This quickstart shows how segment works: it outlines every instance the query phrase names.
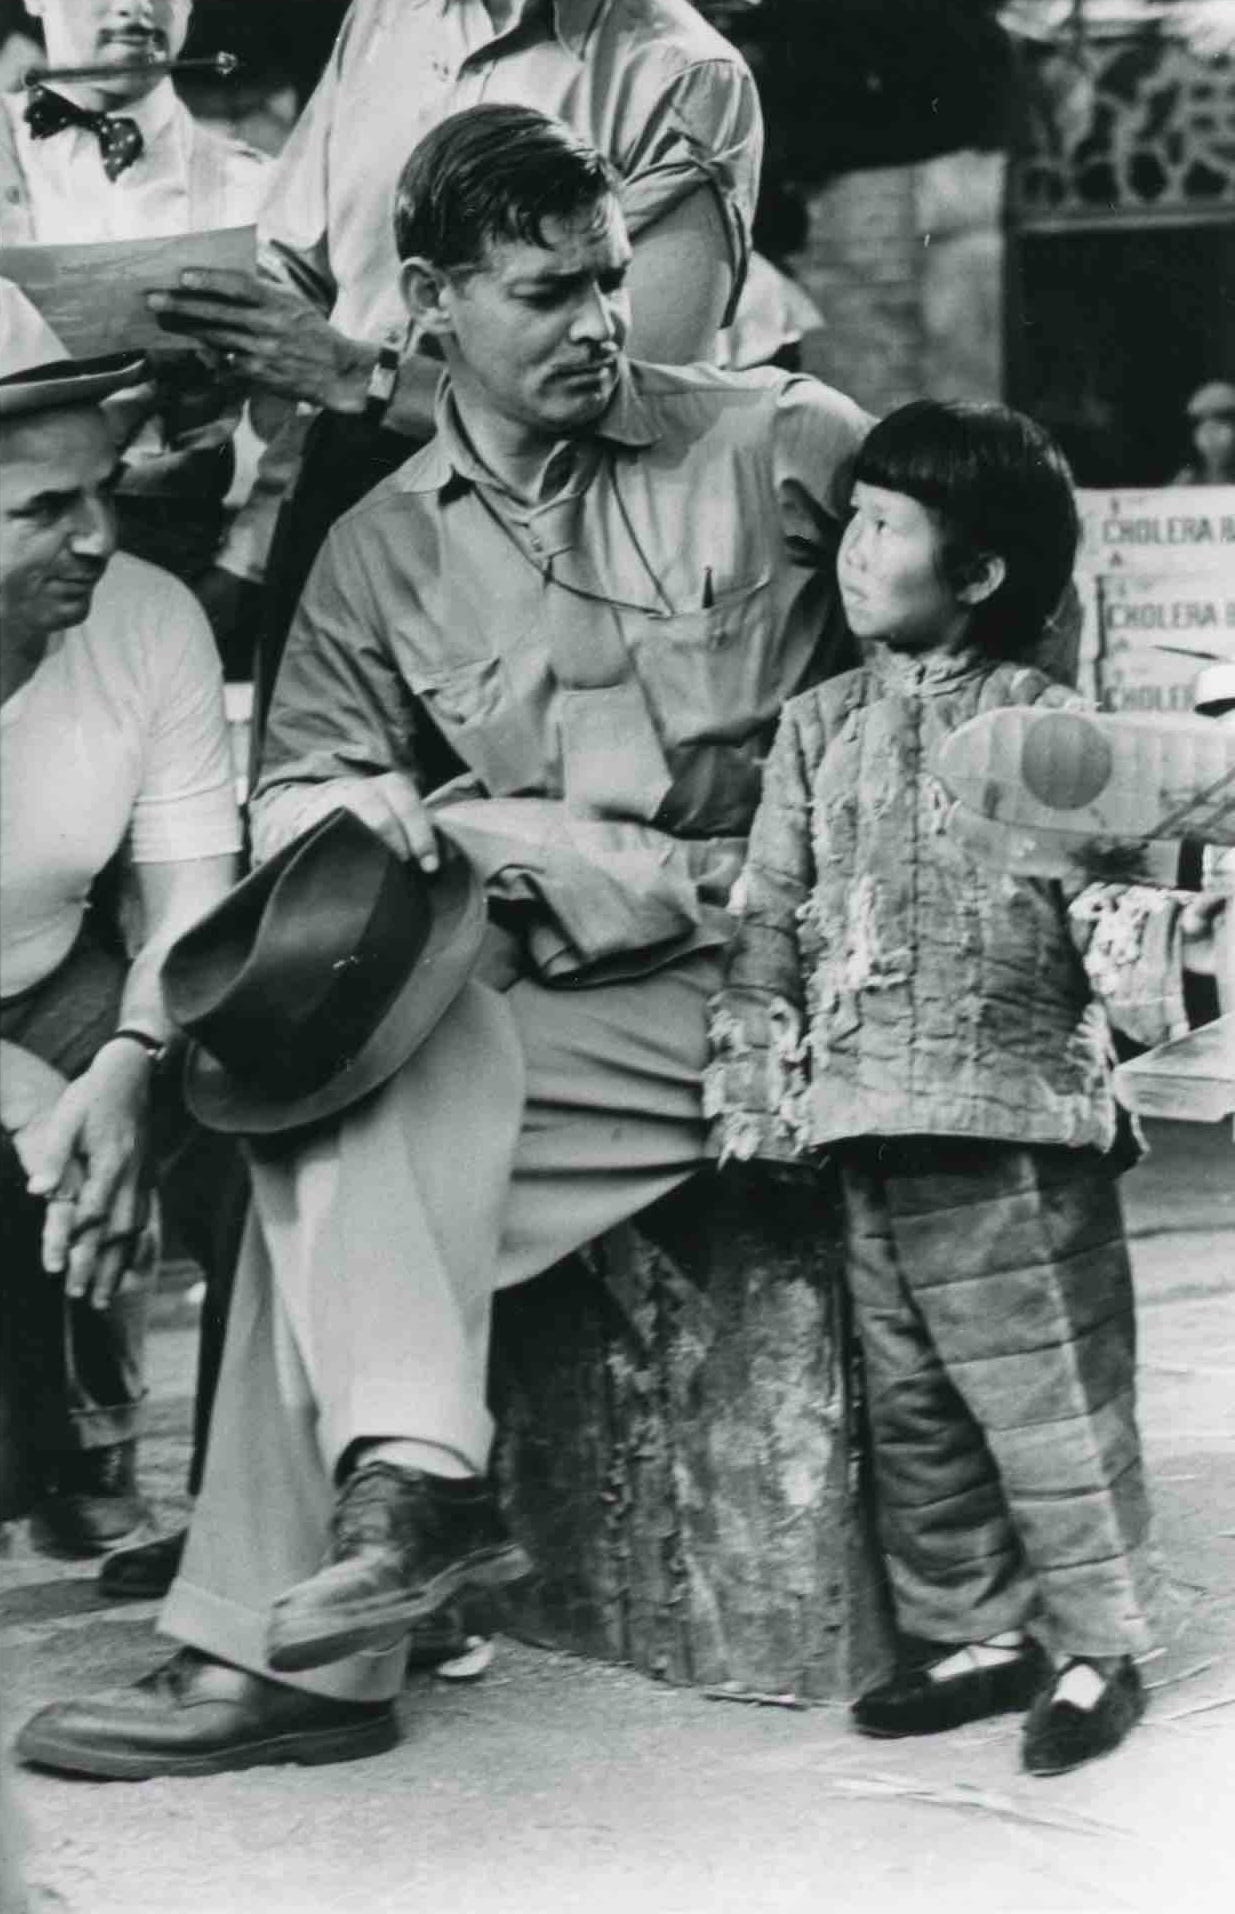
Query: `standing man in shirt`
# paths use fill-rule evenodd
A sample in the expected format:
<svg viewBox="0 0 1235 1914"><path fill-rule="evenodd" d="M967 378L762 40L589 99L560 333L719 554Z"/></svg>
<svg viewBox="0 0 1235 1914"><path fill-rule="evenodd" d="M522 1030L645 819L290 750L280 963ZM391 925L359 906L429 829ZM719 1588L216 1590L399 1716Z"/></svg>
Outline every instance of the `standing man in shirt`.
<svg viewBox="0 0 1235 1914"><path fill-rule="evenodd" d="M269 551L274 508L296 476L299 449L277 444L204 592L220 633L249 617L269 554L262 673L269 691L290 618L321 540L336 516L409 455L430 434L440 361L407 326L392 235L395 189L406 155L423 135L453 112L483 101L531 105L564 121L612 162L634 252L630 277L634 353L659 364L707 361L745 272L763 144L755 82L740 55L684 0L354 0L325 73L283 154L261 222L263 278L213 273L169 293L166 317L232 357L233 369L253 387L319 409L290 506Z"/></svg>
<svg viewBox="0 0 1235 1914"><path fill-rule="evenodd" d="M191 22L192 0L29 0L29 11L42 22L50 66L106 65L108 77L7 94L0 109L0 244L54 244L158 238L255 223L271 174L267 157L200 126L177 97L171 78L147 71L151 62L174 59L182 48ZM218 442L193 450L168 449L152 427L131 447L118 503L123 546L193 582L213 561L224 532L223 502L235 469L230 435L238 413L209 435Z"/></svg>
<svg viewBox="0 0 1235 1914"><path fill-rule="evenodd" d="M21 1757L58 1770L119 1777L207 1773L270 1761L347 1759L391 1747L409 1624L510 1561L485 1478L491 1427L484 1401L491 1292L527 1278L679 1184L703 1162L705 1021L732 923L724 906L741 863L765 754L784 698L851 661L836 603L833 562L865 414L829 387L787 374L638 365L625 357L632 259L615 172L568 128L528 108L487 104L445 120L410 157L396 201L402 287L413 318L440 343L446 364L433 440L332 528L298 613L274 703L254 821L263 856L339 806L353 810L401 856L437 868L435 822L464 845L497 894L522 907L523 938L502 937L410 1063L340 1118L253 1147L254 1204L241 1253L207 1463L182 1570L160 1623L184 1648L137 1687L43 1710L18 1738ZM421 745L436 729L473 775L429 809L420 780Z"/></svg>

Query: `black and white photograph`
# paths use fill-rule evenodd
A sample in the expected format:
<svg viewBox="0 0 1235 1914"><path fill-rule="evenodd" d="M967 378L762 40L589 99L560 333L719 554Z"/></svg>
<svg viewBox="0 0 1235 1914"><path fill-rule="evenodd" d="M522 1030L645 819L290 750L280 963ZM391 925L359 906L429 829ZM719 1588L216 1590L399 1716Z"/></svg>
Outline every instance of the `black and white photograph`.
<svg viewBox="0 0 1235 1914"><path fill-rule="evenodd" d="M1235 0L0 0L0 1914L1219 1914L1235 1880Z"/></svg>

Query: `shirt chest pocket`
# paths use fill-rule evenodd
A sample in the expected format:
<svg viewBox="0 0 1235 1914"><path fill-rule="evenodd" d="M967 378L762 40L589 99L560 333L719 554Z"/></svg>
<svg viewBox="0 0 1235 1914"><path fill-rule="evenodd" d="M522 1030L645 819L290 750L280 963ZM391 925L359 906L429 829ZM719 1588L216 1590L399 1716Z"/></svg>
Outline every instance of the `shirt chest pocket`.
<svg viewBox="0 0 1235 1914"><path fill-rule="evenodd" d="M513 683L504 659L492 657L425 670L419 668L411 675L412 687L429 719L492 793L506 795L542 789L546 778L542 719L535 685L522 691Z"/></svg>
<svg viewBox="0 0 1235 1914"><path fill-rule="evenodd" d="M672 745L705 735L716 739L738 739L749 733L765 714L776 625L771 577L766 575L751 583L727 592L717 602L692 610L642 619L632 638L640 676L649 692L665 742Z"/></svg>

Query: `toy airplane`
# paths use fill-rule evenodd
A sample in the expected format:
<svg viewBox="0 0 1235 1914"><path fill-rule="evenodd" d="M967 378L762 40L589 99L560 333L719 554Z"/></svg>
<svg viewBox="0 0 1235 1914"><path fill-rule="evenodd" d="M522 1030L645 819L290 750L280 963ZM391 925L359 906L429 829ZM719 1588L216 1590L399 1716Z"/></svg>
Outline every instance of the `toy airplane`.
<svg viewBox="0 0 1235 1914"><path fill-rule="evenodd" d="M1006 707L975 718L953 732L940 753L939 776L955 801L947 829L976 858L1015 875L1173 883L1181 843L1195 840L1220 849L1210 853L1212 884L1232 897L1219 930L1218 983L1223 1016L1118 1068L1116 1091L1130 1108L1148 1114L1214 1122L1235 1112L1235 863L1235 723L1196 717L1144 719L1057 709ZM1197 708L1224 715L1235 711L1235 667L1221 664L1202 674Z"/></svg>

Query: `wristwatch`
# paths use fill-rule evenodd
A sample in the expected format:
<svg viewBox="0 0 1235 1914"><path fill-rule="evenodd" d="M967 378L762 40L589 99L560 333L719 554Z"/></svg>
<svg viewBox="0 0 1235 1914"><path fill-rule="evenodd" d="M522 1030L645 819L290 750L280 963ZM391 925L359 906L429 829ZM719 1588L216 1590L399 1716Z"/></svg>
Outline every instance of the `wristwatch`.
<svg viewBox="0 0 1235 1914"><path fill-rule="evenodd" d="M388 343L381 345L367 385L363 415L370 424L379 425L384 418L396 389L400 365L400 352L394 345Z"/></svg>

